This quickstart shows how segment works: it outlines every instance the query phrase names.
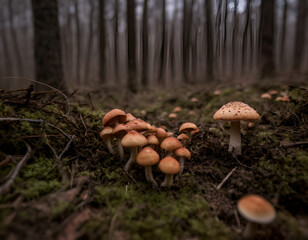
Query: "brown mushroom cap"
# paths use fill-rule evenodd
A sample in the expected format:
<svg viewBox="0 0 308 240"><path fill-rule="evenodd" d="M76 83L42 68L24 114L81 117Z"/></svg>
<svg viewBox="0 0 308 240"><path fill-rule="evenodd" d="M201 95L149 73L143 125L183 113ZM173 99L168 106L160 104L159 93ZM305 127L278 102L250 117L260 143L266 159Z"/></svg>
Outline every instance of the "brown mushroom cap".
<svg viewBox="0 0 308 240"><path fill-rule="evenodd" d="M271 95L268 93L263 93L261 96L262 99L271 99Z"/></svg>
<svg viewBox="0 0 308 240"><path fill-rule="evenodd" d="M159 168L163 173L168 174L175 174L179 172L180 170L180 164L175 158L168 156L164 158L159 162Z"/></svg>
<svg viewBox="0 0 308 240"><path fill-rule="evenodd" d="M278 91L276 90L270 90L268 93L271 95L277 95L278 93Z"/></svg>
<svg viewBox="0 0 308 240"><path fill-rule="evenodd" d="M192 102L198 102L199 100L195 97L193 97L189 100Z"/></svg>
<svg viewBox="0 0 308 240"><path fill-rule="evenodd" d="M148 144L154 145L158 145L159 143L159 142L158 138L154 135L149 135L147 138Z"/></svg>
<svg viewBox="0 0 308 240"><path fill-rule="evenodd" d="M189 137L184 133L180 134L177 138L179 140L189 140Z"/></svg>
<svg viewBox="0 0 308 240"><path fill-rule="evenodd" d="M136 119L131 113L127 113L126 116L126 122Z"/></svg>
<svg viewBox="0 0 308 240"><path fill-rule="evenodd" d="M113 128L109 126L105 127L100 133L100 138L104 140L109 136L113 134Z"/></svg>
<svg viewBox="0 0 308 240"><path fill-rule="evenodd" d="M120 136L126 134L126 132L129 132L127 131L132 130L128 128L126 124L120 124L116 126L113 130L113 134L117 136Z"/></svg>
<svg viewBox="0 0 308 240"><path fill-rule="evenodd" d="M168 137L162 141L160 147L165 150L168 151L173 151L183 146L182 145L181 143L177 138L173 137Z"/></svg>
<svg viewBox="0 0 308 240"><path fill-rule="evenodd" d="M175 107L173 110L173 112L177 113L175 112L181 112L182 110L182 108L180 107Z"/></svg>
<svg viewBox="0 0 308 240"><path fill-rule="evenodd" d="M104 126L111 126L115 124L116 122L123 123L126 121L126 116L125 112L119 109L114 109L106 113L106 114L103 119L102 124Z"/></svg>
<svg viewBox="0 0 308 240"><path fill-rule="evenodd" d="M144 121L140 119L135 119L133 120L132 120L126 123L127 127L131 129L132 130L139 131L137 132L142 132L146 130L149 130L150 129L150 125Z"/></svg>
<svg viewBox="0 0 308 240"><path fill-rule="evenodd" d="M190 122L185 122L187 123L183 123L180 128L179 131L182 132L190 132L198 129L196 125L195 124Z"/></svg>
<svg viewBox="0 0 308 240"><path fill-rule="evenodd" d="M261 120L260 119L260 115L252 108L248 105L242 102L234 101L235 102L230 102L222 106L214 115L214 120L238 121L242 120L247 121Z"/></svg>
<svg viewBox="0 0 308 240"><path fill-rule="evenodd" d="M276 215L276 212L273 206L268 201L261 197L257 195L247 195L239 200L237 204L237 207L240 214L246 219L251 222L262 224L266 224L271 222L275 219Z"/></svg>
<svg viewBox="0 0 308 240"><path fill-rule="evenodd" d="M175 113L170 113L168 117L172 119L173 119L177 118L177 114Z"/></svg>
<svg viewBox="0 0 308 240"><path fill-rule="evenodd" d="M127 147L139 147L143 146L147 144L147 139L141 134L134 130L130 130L122 139L121 142L122 146Z"/></svg>
<svg viewBox="0 0 308 240"><path fill-rule="evenodd" d="M180 157L184 157L188 159L191 159L191 155L190 151L186 148L185 147L181 147L175 150L175 155Z"/></svg>
<svg viewBox="0 0 308 240"><path fill-rule="evenodd" d="M153 165L159 162L160 157L159 156L157 152L150 147L145 147L145 148L141 150L138 154L136 158L136 161L139 165L144 166L148 166Z"/></svg>
<svg viewBox="0 0 308 240"><path fill-rule="evenodd" d="M167 133L163 128L159 127L158 129L157 127L156 133L156 137L160 139L165 138L167 135Z"/></svg>

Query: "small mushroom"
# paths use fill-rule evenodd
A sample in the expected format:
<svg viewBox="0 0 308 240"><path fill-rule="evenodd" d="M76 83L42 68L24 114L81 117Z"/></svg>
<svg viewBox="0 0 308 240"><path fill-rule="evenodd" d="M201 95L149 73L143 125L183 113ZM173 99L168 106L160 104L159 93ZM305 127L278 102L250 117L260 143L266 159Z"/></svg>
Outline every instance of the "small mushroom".
<svg viewBox="0 0 308 240"><path fill-rule="evenodd" d="M173 112L178 113L176 112L181 112L182 110L182 108L178 106L179 107L175 107L173 110Z"/></svg>
<svg viewBox="0 0 308 240"><path fill-rule="evenodd" d="M115 152L112 147L111 142L111 138L113 135L113 128L109 126L105 127L100 133L100 138L103 139L107 146L110 153L114 155L115 153Z"/></svg>
<svg viewBox="0 0 308 240"><path fill-rule="evenodd" d="M180 166L181 166L179 174L179 178L180 178L183 172L184 168L184 162L185 158L190 160L191 159L191 155L190 151L186 148L185 147L181 147L175 150L175 155L179 157L180 157Z"/></svg>
<svg viewBox="0 0 308 240"><path fill-rule="evenodd" d="M180 170L180 163L174 158L170 156L167 156L160 161L158 166L161 171L166 174L165 177L165 178L161 185L163 187L170 188L173 182L173 175L178 173Z"/></svg>
<svg viewBox="0 0 308 240"><path fill-rule="evenodd" d="M124 123L126 120L126 116L125 112L119 109L114 109L105 114L105 115L102 121L102 125L105 126L116 126L120 123Z"/></svg>
<svg viewBox="0 0 308 240"><path fill-rule="evenodd" d="M257 228L258 224L268 224L275 220L276 214L276 212L272 204L263 198L257 195L247 195L239 200L237 204L237 206L238 210L242 217L246 219L248 223L242 233L243 239L251 239L255 238Z"/></svg>
<svg viewBox="0 0 308 240"><path fill-rule="evenodd" d="M229 152L234 152L235 156L241 155L241 139L240 122L241 120L246 121L251 121L260 120L260 115L252 108L248 105L244 103L236 101L235 102L231 102L222 106L213 116L214 120L218 120L231 121L231 126L229 146Z"/></svg>
<svg viewBox="0 0 308 240"><path fill-rule="evenodd" d="M141 134L134 130L131 130L122 138L121 143L123 147L126 147L131 149L131 154L129 159L126 164L124 168L125 171L129 171L130 168L132 164L136 161L136 157L138 153L138 147L141 147L147 144L147 139Z"/></svg>
<svg viewBox="0 0 308 240"><path fill-rule="evenodd" d="M113 130L113 134L116 138L117 140L116 144L117 144L118 151L121 161L124 159L124 152L123 147L121 143L122 138L124 137L126 133L130 130L126 124L118 124Z"/></svg>
<svg viewBox="0 0 308 240"><path fill-rule="evenodd" d="M190 122L185 122L187 123L183 123L180 127L179 131L182 132L186 133L189 138L191 139L191 132L197 130L198 128L195 124Z"/></svg>
<svg viewBox="0 0 308 240"><path fill-rule="evenodd" d="M263 93L261 96L262 99L271 99L271 95L268 93Z"/></svg>
<svg viewBox="0 0 308 240"><path fill-rule="evenodd" d="M182 145L181 143L177 138L173 137L168 137L166 138L161 142L160 147L166 151L167 151L167 155L170 156L172 152L173 151L174 151L179 148L183 146Z"/></svg>
<svg viewBox="0 0 308 240"><path fill-rule="evenodd" d="M146 180L156 187L157 185L156 181L153 179L152 170L152 165L154 165L158 163L160 158L158 154L155 150L150 147L145 147L139 152L136 158L136 162L140 165L145 167L145 172Z"/></svg>

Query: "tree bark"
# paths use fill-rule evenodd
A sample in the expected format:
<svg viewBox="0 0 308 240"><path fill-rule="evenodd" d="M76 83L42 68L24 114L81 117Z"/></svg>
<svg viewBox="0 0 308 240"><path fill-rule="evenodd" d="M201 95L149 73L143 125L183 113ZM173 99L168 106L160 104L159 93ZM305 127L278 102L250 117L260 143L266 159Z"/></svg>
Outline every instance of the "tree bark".
<svg viewBox="0 0 308 240"><path fill-rule="evenodd" d="M234 80L237 71L236 60L236 52L237 54L236 47L236 40L238 33L238 16L237 14L238 0L235 0L235 3L233 15L233 22L234 20L232 35L232 70L233 78Z"/></svg>
<svg viewBox="0 0 308 240"><path fill-rule="evenodd" d="M269 77L273 77L275 73L274 56L274 0L262 0L261 7L261 12L260 35L260 62L261 68L260 77L263 78Z"/></svg>
<svg viewBox="0 0 308 240"><path fill-rule="evenodd" d="M115 0L114 5L115 18L114 25L114 57L115 75L115 79L119 84L119 76L118 59L118 46L119 24L119 0Z"/></svg>
<svg viewBox="0 0 308 240"><path fill-rule="evenodd" d="M143 8L142 27L142 81L142 87L147 88L149 84L148 79L148 21L148 0L144 0Z"/></svg>
<svg viewBox="0 0 308 240"><path fill-rule="evenodd" d="M106 59L106 35L105 16L105 0L99 0L99 20L98 24L99 28L99 42L98 40L99 48L99 73L100 81L102 84L106 84Z"/></svg>
<svg viewBox="0 0 308 240"><path fill-rule="evenodd" d="M0 27L1 33L0 31L1 39L1 45L3 49L4 57L5 58L1 61L4 61L5 64L4 64L6 71L2 73L5 74L8 76L10 76L12 73L12 62L11 57L9 53L8 42L6 36L6 30L4 26L4 18L2 9L1 8L0 17Z"/></svg>
<svg viewBox="0 0 308 240"><path fill-rule="evenodd" d="M307 6L307 0L299 0L298 5L298 12L296 28L295 45L294 51L294 55L293 70L296 71L300 70L301 64L304 60L305 46L306 26L306 22Z"/></svg>
<svg viewBox="0 0 308 240"><path fill-rule="evenodd" d="M161 5L162 3L161 19L162 17L162 39L160 52L160 56L159 73L159 85L164 85L164 77L166 61L166 0L162 0Z"/></svg>
<svg viewBox="0 0 308 240"><path fill-rule="evenodd" d="M87 48L85 62L86 66L85 71L85 79L86 79L88 83L89 79L89 74L91 63L91 58L93 39L93 22L95 7L94 1L92 0L89 1L90 5L89 23L89 26L88 41Z"/></svg>
<svg viewBox="0 0 308 240"><path fill-rule="evenodd" d="M242 50L241 54L242 54L241 62L242 62L241 66L241 70L242 74L245 72L246 62L247 48L248 34L248 30L250 19L250 0L247 0L246 5L246 16L244 29L243 33L242 44Z"/></svg>
<svg viewBox="0 0 308 240"><path fill-rule="evenodd" d="M128 77L127 86L129 91L133 93L136 93L138 88L137 89L136 70L136 29L135 8L135 0L128 0L126 1L127 5L127 42L128 40L127 46L128 56L127 54L128 60Z"/></svg>
<svg viewBox="0 0 308 240"><path fill-rule="evenodd" d="M280 65L281 69L284 69L284 65L285 49L286 27L287 15L288 5L287 0L284 0L284 4L282 20L282 30L281 39L280 54L280 58L279 56L280 61Z"/></svg>
<svg viewBox="0 0 308 240"><path fill-rule="evenodd" d="M64 88L64 84L62 84L63 78L63 72L61 52L61 46L59 26L58 15L58 9L57 0L42 1L40 0L32 0L32 8L34 28L34 50L36 73L36 80L43 82L50 85L54 87L59 87Z"/></svg>
<svg viewBox="0 0 308 240"><path fill-rule="evenodd" d="M79 11L78 0L74 0L74 4L75 12L74 14L76 27L76 53L77 51L76 60L76 80L79 85L81 84L80 79L80 61L81 45L81 41L80 26L79 15Z"/></svg>
<svg viewBox="0 0 308 240"><path fill-rule="evenodd" d="M205 0L204 7L205 7L206 19L205 29L206 35L206 60L207 65L206 68L206 72L207 80L212 81L214 76L213 71L213 49L212 24L212 5L211 0Z"/></svg>

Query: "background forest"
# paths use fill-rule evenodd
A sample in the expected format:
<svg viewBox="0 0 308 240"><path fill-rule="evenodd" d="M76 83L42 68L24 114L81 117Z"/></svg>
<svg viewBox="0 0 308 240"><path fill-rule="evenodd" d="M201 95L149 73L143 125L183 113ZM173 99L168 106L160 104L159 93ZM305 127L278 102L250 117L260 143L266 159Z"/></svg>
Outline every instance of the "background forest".
<svg viewBox="0 0 308 240"><path fill-rule="evenodd" d="M307 0L180 0L62 0L44 1L34 0L0 0L0 76L21 76L45 82L54 86L62 86L70 89L80 87L92 89L98 86L126 86L132 91L150 86L165 85L177 83L197 83L246 82L274 76L287 81L296 81L307 79L308 65L308 47L307 20L308 4ZM0 83L1 88L11 88L29 83L21 80L1 78ZM50 42L49 49L43 47Z"/></svg>

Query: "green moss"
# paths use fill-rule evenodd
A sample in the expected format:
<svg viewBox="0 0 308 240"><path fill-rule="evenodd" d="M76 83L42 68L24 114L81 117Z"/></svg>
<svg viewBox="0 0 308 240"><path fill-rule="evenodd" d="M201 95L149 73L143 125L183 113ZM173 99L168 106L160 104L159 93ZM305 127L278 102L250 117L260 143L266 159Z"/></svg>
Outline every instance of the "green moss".
<svg viewBox="0 0 308 240"><path fill-rule="evenodd" d="M95 179L96 177L96 176L95 172L83 171L84 172L80 172L76 175L79 177L80 176L86 176L90 178Z"/></svg>
<svg viewBox="0 0 308 240"><path fill-rule="evenodd" d="M0 101L0 115L1 117L8 116L12 114L13 114L13 110L8 106L4 104Z"/></svg>
<svg viewBox="0 0 308 240"><path fill-rule="evenodd" d="M24 179L28 179L33 178L43 180L51 180L57 178L58 174L57 172L57 168L55 168L55 163L55 159L51 159L42 157L37 157L39 158L33 158L31 164L28 164L23 168L21 173L24 178ZM52 171L54 167L56 171Z"/></svg>
<svg viewBox="0 0 308 240"><path fill-rule="evenodd" d="M60 217L64 214L73 209L73 205L71 203L64 201L57 203L51 210L51 215L53 219L59 218Z"/></svg>

